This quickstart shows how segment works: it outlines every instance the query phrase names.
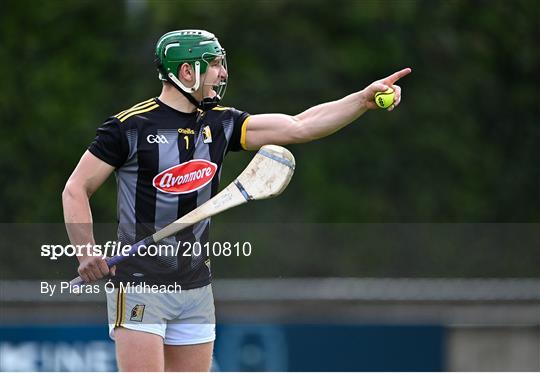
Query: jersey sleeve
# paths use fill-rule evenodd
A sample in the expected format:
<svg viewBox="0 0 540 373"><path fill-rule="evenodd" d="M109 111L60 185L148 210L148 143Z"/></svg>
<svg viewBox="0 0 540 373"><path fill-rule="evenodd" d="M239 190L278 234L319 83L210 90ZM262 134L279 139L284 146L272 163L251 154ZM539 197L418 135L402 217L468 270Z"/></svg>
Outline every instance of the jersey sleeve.
<svg viewBox="0 0 540 373"><path fill-rule="evenodd" d="M231 151L247 150L246 147L245 141L246 127L249 121L250 114L233 108L231 109L233 120L233 131L228 146L228 150Z"/></svg>
<svg viewBox="0 0 540 373"><path fill-rule="evenodd" d="M104 122L97 130L95 138L88 148L91 153L103 161L117 168L121 167L126 160L129 153L129 148L125 133L123 132L120 124L116 118L112 117Z"/></svg>

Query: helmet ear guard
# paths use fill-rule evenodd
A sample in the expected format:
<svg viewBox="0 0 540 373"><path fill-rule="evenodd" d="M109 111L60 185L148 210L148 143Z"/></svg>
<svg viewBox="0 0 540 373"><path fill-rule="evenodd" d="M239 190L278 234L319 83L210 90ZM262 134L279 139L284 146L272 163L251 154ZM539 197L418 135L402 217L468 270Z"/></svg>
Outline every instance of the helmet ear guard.
<svg viewBox="0 0 540 373"><path fill-rule="evenodd" d="M175 75L169 72L167 72L162 63L160 58L156 56L154 62L157 68L160 75L160 80L165 80L161 77L166 77L165 81L167 81L177 89L181 93L194 105L199 109L204 110L201 106L201 102L197 101L187 90L185 86L181 83ZM207 109L206 110L209 110L218 105L217 104ZM194 89L193 92L197 89Z"/></svg>
<svg viewBox="0 0 540 373"><path fill-rule="evenodd" d="M190 93L194 93L200 86L201 81L200 80L200 63L199 61L195 61L194 66L195 64L195 74L196 80L194 86L190 88L186 87L172 72L168 72L167 75L167 80L171 80L179 86L184 91Z"/></svg>

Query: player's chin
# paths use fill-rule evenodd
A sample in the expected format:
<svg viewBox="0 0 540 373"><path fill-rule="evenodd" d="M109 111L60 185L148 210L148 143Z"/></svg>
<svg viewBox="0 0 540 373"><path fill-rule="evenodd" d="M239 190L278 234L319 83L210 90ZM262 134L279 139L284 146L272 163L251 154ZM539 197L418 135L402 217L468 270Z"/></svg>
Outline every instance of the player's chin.
<svg viewBox="0 0 540 373"><path fill-rule="evenodd" d="M217 96L217 92L213 89L210 89L205 95L205 97L209 98L213 98Z"/></svg>

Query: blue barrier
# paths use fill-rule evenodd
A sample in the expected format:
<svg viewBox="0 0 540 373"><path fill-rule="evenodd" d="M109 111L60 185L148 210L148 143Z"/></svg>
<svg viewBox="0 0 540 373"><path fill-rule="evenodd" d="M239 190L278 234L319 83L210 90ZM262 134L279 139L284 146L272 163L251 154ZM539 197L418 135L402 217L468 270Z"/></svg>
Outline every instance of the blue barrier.
<svg viewBox="0 0 540 373"><path fill-rule="evenodd" d="M114 344L108 337L108 326L82 326L78 325L68 326L46 325L48 326L6 326L0 327L0 371L113 371L117 369L115 357Z"/></svg>
<svg viewBox="0 0 540 373"><path fill-rule="evenodd" d="M444 326L376 325L296 325L224 324L217 327L217 339L215 349L215 368L224 371L444 371ZM107 326L51 325L47 326L0 326L0 371L116 371L113 342L108 338Z"/></svg>

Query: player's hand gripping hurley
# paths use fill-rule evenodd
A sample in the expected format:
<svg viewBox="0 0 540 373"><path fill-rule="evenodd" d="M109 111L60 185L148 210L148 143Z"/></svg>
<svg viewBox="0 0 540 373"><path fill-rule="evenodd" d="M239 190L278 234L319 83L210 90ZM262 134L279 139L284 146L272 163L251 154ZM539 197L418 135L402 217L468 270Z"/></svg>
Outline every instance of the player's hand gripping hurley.
<svg viewBox="0 0 540 373"><path fill-rule="evenodd" d="M274 145L264 145L257 153L242 173L224 189L208 201L152 235L132 245L127 255L114 256L106 260L109 268L138 253L141 247L146 247L172 235L205 219L221 212L249 201L270 198L281 194L289 183L294 172L295 164L294 156L285 148ZM77 287L84 283L80 276L70 282L71 287Z"/></svg>

